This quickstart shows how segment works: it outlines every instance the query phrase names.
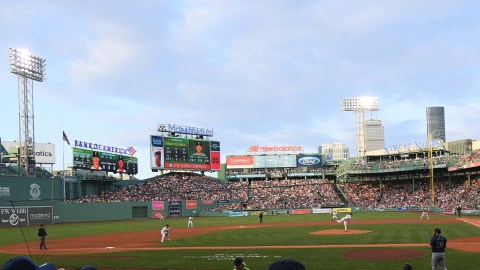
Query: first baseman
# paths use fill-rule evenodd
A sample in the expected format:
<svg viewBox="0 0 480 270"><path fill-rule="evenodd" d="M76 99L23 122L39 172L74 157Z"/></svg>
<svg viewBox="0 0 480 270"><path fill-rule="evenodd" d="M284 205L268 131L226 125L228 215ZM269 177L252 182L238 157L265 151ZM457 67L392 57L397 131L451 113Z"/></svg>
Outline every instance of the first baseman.
<svg viewBox="0 0 480 270"><path fill-rule="evenodd" d="M343 217L339 220L337 220L337 223L339 223L343 222L344 224L345 232L346 232L348 228L347 229L348 225L347 227L348 222L350 222L353 214L352 213L348 213L347 215Z"/></svg>

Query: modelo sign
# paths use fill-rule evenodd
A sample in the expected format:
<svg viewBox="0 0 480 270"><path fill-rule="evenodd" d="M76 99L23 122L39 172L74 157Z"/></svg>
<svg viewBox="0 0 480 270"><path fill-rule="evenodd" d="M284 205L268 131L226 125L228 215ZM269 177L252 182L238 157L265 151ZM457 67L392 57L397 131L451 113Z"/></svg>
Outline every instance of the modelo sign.
<svg viewBox="0 0 480 270"><path fill-rule="evenodd" d="M54 144L46 143L35 143L35 163L40 164L55 164L55 146ZM10 155L14 148L15 149L19 147L19 142L2 141L1 143L6 150Z"/></svg>
<svg viewBox="0 0 480 270"><path fill-rule="evenodd" d="M297 159L296 157L297 163L297 167L322 167L322 159L321 155L297 155Z"/></svg>

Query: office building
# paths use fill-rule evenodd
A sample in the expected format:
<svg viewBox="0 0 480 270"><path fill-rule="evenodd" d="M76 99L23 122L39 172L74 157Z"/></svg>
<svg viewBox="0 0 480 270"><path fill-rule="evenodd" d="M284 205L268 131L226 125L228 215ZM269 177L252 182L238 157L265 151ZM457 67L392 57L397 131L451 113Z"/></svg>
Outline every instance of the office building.
<svg viewBox="0 0 480 270"><path fill-rule="evenodd" d="M427 130L427 139L430 139L428 134L432 135L431 139L434 140L441 140L446 143L445 126L445 116L444 107L428 107L426 108Z"/></svg>
<svg viewBox="0 0 480 270"><path fill-rule="evenodd" d="M385 145L384 128L383 124L381 120L370 119L365 121L365 148L366 152L383 149Z"/></svg>
<svg viewBox="0 0 480 270"><path fill-rule="evenodd" d="M330 160L334 161L343 160L347 160L350 156L349 152L349 148L346 147L345 144L338 142L334 142L332 143L322 144L319 148L319 152L326 157L327 161Z"/></svg>

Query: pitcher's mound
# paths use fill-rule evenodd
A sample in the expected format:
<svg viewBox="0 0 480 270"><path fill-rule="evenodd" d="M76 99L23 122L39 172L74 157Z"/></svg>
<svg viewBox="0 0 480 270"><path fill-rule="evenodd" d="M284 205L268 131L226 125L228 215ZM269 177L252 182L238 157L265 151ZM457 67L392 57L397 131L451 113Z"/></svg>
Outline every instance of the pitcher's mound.
<svg viewBox="0 0 480 270"><path fill-rule="evenodd" d="M329 229L327 230L323 230L315 232L310 233L312 234L319 235L345 235L358 234L362 234L369 233L372 231L364 230L351 230L345 231L341 229Z"/></svg>

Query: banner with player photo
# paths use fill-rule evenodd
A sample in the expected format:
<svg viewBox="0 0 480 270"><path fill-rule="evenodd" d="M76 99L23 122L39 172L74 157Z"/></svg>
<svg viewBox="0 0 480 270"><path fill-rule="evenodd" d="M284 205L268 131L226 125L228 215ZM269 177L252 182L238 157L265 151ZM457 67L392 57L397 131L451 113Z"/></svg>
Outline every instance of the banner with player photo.
<svg viewBox="0 0 480 270"><path fill-rule="evenodd" d="M73 156L73 164L75 169L90 170L99 171L103 171L115 173L125 173L131 175L138 174L138 158L130 156L98 151L90 149L76 148L72 148Z"/></svg>

